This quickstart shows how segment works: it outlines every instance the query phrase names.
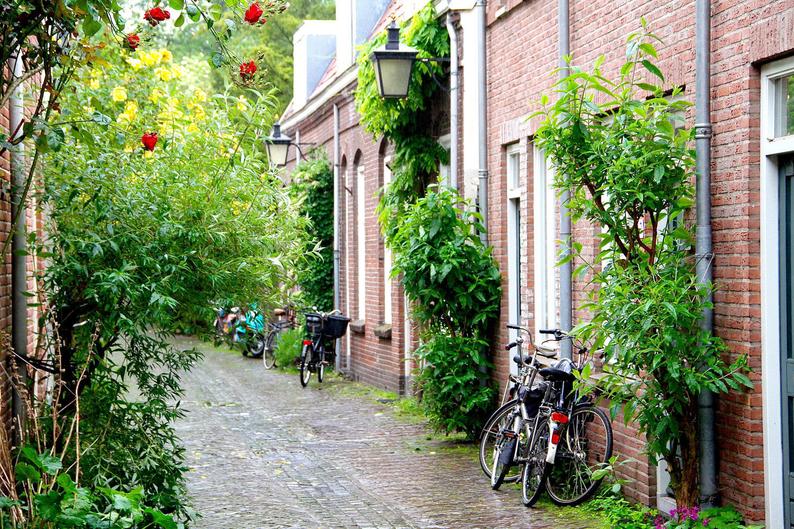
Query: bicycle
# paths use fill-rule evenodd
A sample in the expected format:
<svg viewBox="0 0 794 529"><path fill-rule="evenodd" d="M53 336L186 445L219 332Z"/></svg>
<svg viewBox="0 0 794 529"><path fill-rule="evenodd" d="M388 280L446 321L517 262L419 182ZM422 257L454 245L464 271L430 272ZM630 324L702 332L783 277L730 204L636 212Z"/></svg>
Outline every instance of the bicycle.
<svg viewBox="0 0 794 529"><path fill-rule="evenodd" d="M589 498L597 489L602 479L593 479L593 473L607 464L612 452L612 426L605 413L588 399L581 396L573 383L576 378L574 371L581 371L588 360L588 349L581 344L574 343L577 349L577 363L561 358L553 367L540 368L538 372L547 382L543 398L533 422L531 441L528 446L522 472L522 500L527 507L533 506L545 489L555 504L570 506L577 505ZM554 341L574 338L559 329L539 330L539 333L554 335Z"/></svg>
<svg viewBox="0 0 794 529"><path fill-rule="evenodd" d="M520 450L528 445L532 432L529 427L531 421L537 413L540 400L544 394L543 386L534 384L541 365L536 361L538 355L550 358L554 356L553 351L545 351L539 347L534 347L534 354L530 357L524 354L522 348L524 342L523 333L528 337L530 346L534 346L529 329L515 325L507 325L507 328L517 330L519 334L516 339L504 348L509 351L517 347L518 351L511 360L518 365L518 375L509 375L509 382L513 383L509 388L510 401L504 403L508 393L507 386L502 400L503 405L495 411L487 421L480 436L479 458L482 470L491 481L492 489L497 490L503 482L512 483L518 482L522 475L521 468L526 455ZM509 470L518 463L518 473L508 475Z"/></svg>
<svg viewBox="0 0 794 529"><path fill-rule="evenodd" d="M303 341L300 366L300 382L303 387L307 386L313 372L317 373L318 382L322 383L324 376L325 367L328 363L326 359L326 342L335 340L345 335L350 319L341 315L340 310L335 310L330 313L321 313L311 312L305 314L305 321L306 337Z"/></svg>
<svg viewBox="0 0 794 529"><path fill-rule="evenodd" d="M280 339L281 333L288 329L295 328L295 321L294 310L288 308L286 309L275 309L274 314L278 320L267 323L267 333L264 342L263 362L266 369L273 369L276 365L275 350ZM284 315L287 319L279 319Z"/></svg>

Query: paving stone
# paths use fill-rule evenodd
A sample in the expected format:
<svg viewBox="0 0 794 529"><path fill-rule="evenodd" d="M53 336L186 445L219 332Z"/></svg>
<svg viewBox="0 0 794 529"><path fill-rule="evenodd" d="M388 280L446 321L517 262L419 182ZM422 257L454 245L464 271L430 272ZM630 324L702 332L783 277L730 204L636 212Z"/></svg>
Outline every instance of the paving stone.
<svg viewBox="0 0 794 529"><path fill-rule="evenodd" d="M426 425L409 423L394 416L388 407L358 396L346 396L312 380L308 388L302 389L296 376L265 370L260 360L248 359L188 338L177 338L177 347L196 347L206 353L202 363L184 377L186 417L176 424L185 445L189 489L196 509L203 517L193 525L198 529L320 528L371 529L454 529L463 528L584 529L600 526L596 522L572 517L565 509L550 508L526 509L521 503L519 490L510 484L494 492L472 456L452 450L434 450L427 439L429 432Z"/></svg>

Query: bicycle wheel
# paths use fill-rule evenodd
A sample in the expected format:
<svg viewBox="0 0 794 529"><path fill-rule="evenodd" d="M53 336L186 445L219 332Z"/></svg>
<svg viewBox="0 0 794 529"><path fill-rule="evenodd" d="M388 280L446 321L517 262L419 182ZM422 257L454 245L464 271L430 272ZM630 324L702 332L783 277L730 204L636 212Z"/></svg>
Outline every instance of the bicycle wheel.
<svg viewBox="0 0 794 529"><path fill-rule="evenodd" d="M490 481L494 460L494 451L495 445L503 429L510 427L507 423L517 401L513 400L507 403L496 410L486 422L480 436L479 458L481 467L486 476ZM503 481L509 483L513 483L518 482L521 478L521 474L520 470L511 468L512 472L510 471L504 476Z"/></svg>
<svg viewBox="0 0 794 529"><path fill-rule="evenodd" d="M248 337L245 345L248 352L252 358L258 358L263 356L265 348L265 342L266 340L264 335L258 333L254 336Z"/></svg>
<svg viewBox="0 0 794 529"><path fill-rule="evenodd" d="M322 383L324 375L325 361L325 355L324 350L320 349L322 350L318 353L318 360L317 358L316 368L317 372L318 382Z"/></svg>
<svg viewBox="0 0 794 529"><path fill-rule="evenodd" d="M545 419L541 417L538 421L530 443L527 456L527 460L524 464L522 475L522 500L525 506L531 507L538 501L544 490L550 466L546 464L546 459L548 444L548 436L549 434Z"/></svg>
<svg viewBox="0 0 794 529"><path fill-rule="evenodd" d="M274 368L276 364L275 353L275 348L277 343L278 331L272 330L268 333L264 348L263 357L264 367L269 370Z"/></svg>
<svg viewBox="0 0 794 529"><path fill-rule="evenodd" d="M612 428L609 420L604 411L594 406L586 406L574 410L559 445L554 465L547 479L546 488L554 504L569 506L577 505L589 498L597 489L601 481L592 479L592 473L607 464L612 453Z"/></svg>
<svg viewBox="0 0 794 529"><path fill-rule="evenodd" d="M304 345L301 355L300 374L300 378L301 384L304 388L308 385L311 375L310 365L312 360L313 353L312 346L307 344L308 345Z"/></svg>

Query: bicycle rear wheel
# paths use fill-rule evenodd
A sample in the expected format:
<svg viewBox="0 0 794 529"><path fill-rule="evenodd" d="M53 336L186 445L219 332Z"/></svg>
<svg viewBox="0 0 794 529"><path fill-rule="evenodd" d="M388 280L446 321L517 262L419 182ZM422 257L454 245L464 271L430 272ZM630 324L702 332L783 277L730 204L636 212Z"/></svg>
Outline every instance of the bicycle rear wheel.
<svg viewBox="0 0 794 529"><path fill-rule="evenodd" d="M264 354L265 349L265 345L266 339L264 335L258 333L255 335L247 337L245 347L252 358L258 358Z"/></svg>
<svg viewBox="0 0 794 529"><path fill-rule="evenodd" d="M308 385L311 375L310 365L312 360L313 352L312 346L307 344L308 345L304 345L301 355L300 374L300 378L301 384L304 388Z"/></svg>
<svg viewBox="0 0 794 529"><path fill-rule="evenodd" d="M578 505L590 497L597 489L601 481L593 479L592 474L609 462L612 452L613 433L610 422L604 411L594 406L586 406L574 410L559 445L554 465L547 479L546 488L553 502L558 505L569 506Z"/></svg>
<svg viewBox="0 0 794 529"><path fill-rule="evenodd" d="M522 500L525 506L532 507L538 500L545 489L547 479L550 468L546 463L546 459L548 444L548 428L545 420L538 420L528 449L527 460L524 464L522 475Z"/></svg>
<svg viewBox="0 0 794 529"><path fill-rule="evenodd" d="M263 360L265 368L269 370L274 368L276 364L275 353L275 349L278 339L279 332L275 330L271 330L268 334L263 355Z"/></svg>
<svg viewBox="0 0 794 529"><path fill-rule="evenodd" d="M325 365L325 354L322 348L318 355L316 366L317 372L318 382L321 383L323 382Z"/></svg>
<svg viewBox="0 0 794 529"><path fill-rule="evenodd" d="M497 441L500 437L502 430L510 427L508 422L516 403L515 399L507 403L495 411L487 421L480 435L479 458L481 467L486 477L490 480L494 463L495 447ZM519 468L511 468L502 480L508 483L513 483L518 482L521 478L521 473Z"/></svg>

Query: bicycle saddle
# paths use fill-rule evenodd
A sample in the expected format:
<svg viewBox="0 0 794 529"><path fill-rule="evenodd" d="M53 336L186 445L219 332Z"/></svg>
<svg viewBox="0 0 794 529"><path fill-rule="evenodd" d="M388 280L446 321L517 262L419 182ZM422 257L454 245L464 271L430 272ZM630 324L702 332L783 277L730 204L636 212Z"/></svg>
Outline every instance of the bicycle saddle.
<svg viewBox="0 0 794 529"><path fill-rule="evenodd" d="M542 369L538 372L547 380L552 381L572 381L576 379L572 373L574 368L573 362L568 359L561 359L554 366Z"/></svg>
<svg viewBox="0 0 794 529"><path fill-rule="evenodd" d="M529 364L530 360L532 359L531 355L525 354L520 355L524 358L519 357L519 354L515 354L513 357L513 362L519 365L524 364ZM536 367L541 365L536 360L534 364Z"/></svg>

